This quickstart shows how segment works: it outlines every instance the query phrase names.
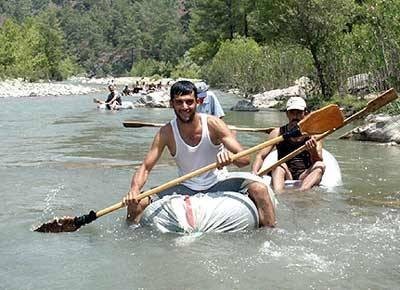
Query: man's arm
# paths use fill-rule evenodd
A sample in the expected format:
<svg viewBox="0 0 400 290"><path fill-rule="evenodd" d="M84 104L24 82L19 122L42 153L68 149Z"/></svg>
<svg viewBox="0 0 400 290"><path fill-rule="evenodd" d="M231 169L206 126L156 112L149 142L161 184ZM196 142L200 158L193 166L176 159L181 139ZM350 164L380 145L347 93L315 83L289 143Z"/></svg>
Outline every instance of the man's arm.
<svg viewBox="0 0 400 290"><path fill-rule="evenodd" d="M275 146L276 145L271 145L259 151L256 156L252 166L252 172L256 174L262 167L264 160L267 156L272 150ZM279 128L275 128L269 135L268 140L275 138L279 136Z"/></svg>
<svg viewBox="0 0 400 290"><path fill-rule="evenodd" d="M132 178L130 191L126 199L126 203L128 204L134 200L134 199L140 192L147 180L150 172L157 162L161 155L166 145L166 136L165 138L166 130L166 126L163 126L158 132L155 136L153 142L149 151L145 157L141 165L136 171Z"/></svg>
<svg viewBox="0 0 400 290"><path fill-rule="evenodd" d="M221 164L220 168L221 167L228 165L232 162L230 158L230 154L233 153L235 154L243 150L243 148L237 140L231 131L224 122L224 121L214 116L208 116L208 123L210 131L210 135L212 140L214 144L222 143L228 151L225 150L220 152L217 157L217 162ZM249 156L243 156L232 163L239 167L243 167L249 164L250 160ZM231 153L227 152L230 151Z"/></svg>

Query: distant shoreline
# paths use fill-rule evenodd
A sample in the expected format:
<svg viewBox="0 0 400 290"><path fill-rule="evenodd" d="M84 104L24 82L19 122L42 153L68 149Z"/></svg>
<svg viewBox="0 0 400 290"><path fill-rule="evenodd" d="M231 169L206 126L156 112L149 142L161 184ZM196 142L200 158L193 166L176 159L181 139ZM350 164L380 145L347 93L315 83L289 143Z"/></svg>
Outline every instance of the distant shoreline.
<svg viewBox="0 0 400 290"><path fill-rule="evenodd" d="M49 82L43 81L30 83L22 80L23 79L16 79L0 81L0 98L19 97L57 96L64 95L83 95L95 92L105 91L107 84L112 82L116 85L118 90L122 90L122 87L126 85L132 87L137 81L142 82L160 82L164 85L171 81L175 80L165 78L154 81L150 78L144 77L113 77L97 78L73 77L65 81L59 82Z"/></svg>

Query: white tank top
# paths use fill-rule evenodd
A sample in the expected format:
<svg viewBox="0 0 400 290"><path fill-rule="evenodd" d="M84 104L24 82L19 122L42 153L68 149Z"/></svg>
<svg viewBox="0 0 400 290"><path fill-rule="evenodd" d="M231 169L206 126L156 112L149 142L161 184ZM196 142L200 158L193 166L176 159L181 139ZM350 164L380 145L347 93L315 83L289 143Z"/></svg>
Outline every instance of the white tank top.
<svg viewBox="0 0 400 290"><path fill-rule="evenodd" d="M201 118L202 134L200 142L195 146L191 146L185 143L180 134L177 124L176 118L171 121L176 147L176 151L173 157L175 160L178 167L178 173L180 177L200 168L204 167L212 163L216 162L216 156L222 145L214 145L211 140L209 133L207 122L207 114L199 114ZM215 169L185 181L182 184L194 190L206 190L218 182L227 171Z"/></svg>

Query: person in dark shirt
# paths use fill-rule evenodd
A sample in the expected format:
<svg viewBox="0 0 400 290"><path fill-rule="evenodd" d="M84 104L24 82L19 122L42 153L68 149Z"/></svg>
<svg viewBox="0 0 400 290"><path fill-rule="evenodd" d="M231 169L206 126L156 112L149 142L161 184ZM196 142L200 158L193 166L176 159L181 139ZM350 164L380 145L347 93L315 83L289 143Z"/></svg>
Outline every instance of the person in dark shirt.
<svg viewBox="0 0 400 290"><path fill-rule="evenodd" d="M115 85L112 83L108 85L108 88L110 92L105 101L100 100L96 98L93 99L94 102L99 105L104 104L105 104L107 109L112 110L117 110L120 108L118 107L122 105L122 100L120 95L115 89Z"/></svg>
<svg viewBox="0 0 400 290"><path fill-rule="evenodd" d="M315 136L301 136L289 138L276 145L278 153L278 159L281 159L301 146L306 145L306 150L276 168L272 172L272 183L274 190L278 193L284 190L284 184L285 180L301 180L300 191L305 191L320 183L323 174L325 170L325 166L322 157L322 141L317 142ZM275 129L269 134L269 139L275 138L294 128L300 120L304 118L307 112L306 103L302 97L290 97L287 103L286 112L289 122L285 125ZM269 146L258 153L252 166L253 172L257 172L261 169L263 162L266 157L272 150L276 146Z"/></svg>

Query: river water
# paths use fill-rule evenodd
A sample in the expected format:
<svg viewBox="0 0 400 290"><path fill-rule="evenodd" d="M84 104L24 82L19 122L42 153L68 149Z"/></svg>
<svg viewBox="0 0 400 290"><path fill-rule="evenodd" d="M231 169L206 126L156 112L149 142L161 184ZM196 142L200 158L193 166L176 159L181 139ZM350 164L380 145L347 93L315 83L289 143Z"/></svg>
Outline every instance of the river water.
<svg viewBox="0 0 400 290"><path fill-rule="evenodd" d="M399 178L400 148L371 143L337 140L343 130L328 138L324 146L336 156L342 170L344 186L328 192L318 188L306 193L288 193L279 197L280 203L277 211L278 227L274 229L262 229L242 233L190 235L161 234L146 228L127 227L124 221L125 211L120 210L105 216L73 233L45 234L31 232L34 227L56 216L79 215L107 207L119 201L128 190L132 173L140 163L149 146L156 128L124 128L121 121L129 119L157 122L168 121L174 115L170 109L137 109L114 112L97 111L92 102L92 97L105 98L99 94L81 96L18 98L0 98L2 111L0 115L0 192L2 200L0 204L0 289L240 289L398 289L400 280L400 253ZM286 120L281 112L232 112L227 110L226 120L228 124L250 127L264 127L280 125ZM174 162L166 153L152 172L146 190L176 177ZM237 137L247 147L256 145L265 139L264 134L239 132ZM218 93L226 110L237 100L232 96Z"/></svg>

